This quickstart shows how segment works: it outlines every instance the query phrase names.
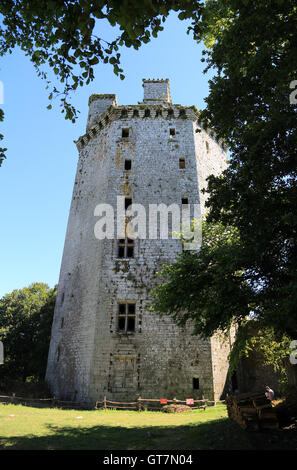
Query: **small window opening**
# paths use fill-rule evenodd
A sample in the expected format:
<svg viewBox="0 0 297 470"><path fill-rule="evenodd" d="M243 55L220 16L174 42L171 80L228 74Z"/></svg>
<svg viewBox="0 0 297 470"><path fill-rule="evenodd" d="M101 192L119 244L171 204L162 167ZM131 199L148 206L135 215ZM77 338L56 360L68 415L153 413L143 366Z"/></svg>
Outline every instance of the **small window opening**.
<svg viewBox="0 0 297 470"><path fill-rule="evenodd" d="M135 303L131 303L127 302L125 303L119 303L118 306L118 317L117 328L118 332L135 332L135 322L136 324L135 317L136 307Z"/></svg>
<svg viewBox="0 0 297 470"><path fill-rule="evenodd" d="M175 128L170 128L170 138L174 137L176 133L175 132Z"/></svg>
<svg viewBox="0 0 297 470"><path fill-rule="evenodd" d="M126 196L125 201L125 209L126 211L129 207L130 206L132 205L132 198L127 198Z"/></svg>
<svg viewBox="0 0 297 470"><path fill-rule="evenodd" d="M61 322L61 330L63 328L64 324L64 317L62 317Z"/></svg>
<svg viewBox="0 0 297 470"><path fill-rule="evenodd" d="M130 159L125 159L125 166L124 166L126 171L127 171L131 170L132 162Z"/></svg>
<svg viewBox="0 0 297 470"><path fill-rule="evenodd" d="M134 256L134 240L129 238L124 238L126 239L119 239L118 244L118 258L133 258Z"/></svg>
<svg viewBox="0 0 297 470"><path fill-rule="evenodd" d="M128 138L129 136L129 128L122 128L122 138Z"/></svg>
<svg viewBox="0 0 297 470"><path fill-rule="evenodd" d="M184 169L185 167L185 160L184 158L180 158L179 161L179 167L180 169Z"/></svg>
<svg viewBox="0 0 297 470"><path fill-rule="evenodd" d="M199 390L199 378L195 377L193 379L193 389L195 390Z"/></svg>
<svg viewBox="0 0 297 470"><path fill-rule="evenodd" d="M205 144L206 142L206 150L208 154L209 152L209 144L206 140Z"/></svg>
<svg viewBox="0 0 297 470"><path fill-rule="evenodd" d="M60 356L60 346L58 346L57 353L57 362L59 362Z"/></svg>
<svg viewBox="0 0 297 470"><path fill-rule="evenodd" d="M188 197L183 197L182 200L182 205L188 205L189 203Z"/></svg>

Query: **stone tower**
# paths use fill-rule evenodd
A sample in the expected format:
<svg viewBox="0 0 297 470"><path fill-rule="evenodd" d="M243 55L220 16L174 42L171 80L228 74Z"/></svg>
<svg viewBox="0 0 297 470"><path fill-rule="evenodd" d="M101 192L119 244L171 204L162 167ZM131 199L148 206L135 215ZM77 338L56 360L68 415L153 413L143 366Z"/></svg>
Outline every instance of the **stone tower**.
<svg viewBox="0 0 297 470"><path fill-rule="evenodd" d="M173 262L183 249L182 242L173 238L161 239L117 237L99 239L95 236L96 206L102 202L116 209L118 196L125 198L125 205L140 204L149 212L149 204L199 204L200 210L204 212L205 196L202 192L209 174L218 174L226 167L226 155L223 147L217 142L213 133L203 130L199 123L199 113L195 107L172 104L168 80L147 80L143 79L144 100L136 105L118 105L114 94L95 94L89 98L89 112L86 132L76 143L79 153L79 158L62 261L56 305L53 323L46 378L57 398L73 400L90 405L106 396L117 401L134 399L139 395L148 398L198 398L203 395L211 399L219 399L224 390L228 369L227 356L230 350L229 342L222 342L216 336L206 341L191 335L191 325L181 328L175 325L169 317L160 317L149 311L150 291L156 280L155 272L160 270L163 264Z"/></svg>

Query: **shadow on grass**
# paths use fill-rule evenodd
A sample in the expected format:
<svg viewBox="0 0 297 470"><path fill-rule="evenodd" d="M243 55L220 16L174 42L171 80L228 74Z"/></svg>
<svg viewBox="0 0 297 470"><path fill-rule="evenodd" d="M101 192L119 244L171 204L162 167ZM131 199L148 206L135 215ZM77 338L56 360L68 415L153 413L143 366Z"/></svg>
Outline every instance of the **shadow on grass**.
<svg viewBox="0 0 297 470"><path fill-rule="evenodd" d="M258 450L297 449L297 429L285 431L281 429L269 432L248 432L243 430L233 421L227 418L223 418L204 423L192 423L182 426L178 426L124 427L120 426L100 425L85 427L80 425L69 427L56 426L48 424L46 425L48 433L41 436L33 435L20 436L0 437L0 449L5 450L132 450L243 450Z"/></svg>
<svg viewBox="0 0 297 470"><path fill-rule="evenodd" d="M224 449L252 449L249 435L242 430L233 422L225 418L206 423L193 423L183 426L136 427L130 428L102 425L87 427L80 426L74 427L63 427L47 425L48 434L41 436L32 435L22 436L13 436L6 438L0 438L0 448L8 450L72 450L155 450L164 449L169 450Z"/></svg>

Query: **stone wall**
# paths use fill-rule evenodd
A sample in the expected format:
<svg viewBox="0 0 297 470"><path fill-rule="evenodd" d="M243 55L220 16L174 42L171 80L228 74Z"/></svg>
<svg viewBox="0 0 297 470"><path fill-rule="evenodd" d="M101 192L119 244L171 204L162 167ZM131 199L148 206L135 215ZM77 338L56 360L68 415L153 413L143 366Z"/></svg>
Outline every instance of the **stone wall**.
<svg viewBox="0 0 297 470"><path fill-rule="evenodd" d="M150 104L155 103L162 102L167 103L171 103L170 89L169 84L169 79L161 80L147 80L143 79L144 97L143 102Z"/></svg>
<svg viewBox="0 0 297 470"><path fill-rule="evenodd" d="M205 198L201 192L209 173L219 174L225 165L225 152L215 139L200 127L197 114L193 107L150 105L146 103L129 107L112 105L100 113L94 108L90 111L88 132L76 142L80 153L64 248L46 377L57 397L92 403L106 395L111 399L126 400L140 395L147 398L168 397L220 397L223 392L226 378L228 346L219 346L217 340L205 341L192 335L191 324L184 328L177 327L169 317L159 317L150 311L150 291L157 279L156 272L161 270L163 264L173 262L182 250L182 241L174 239L136 239L133 258L118 258L117 239L97 240L94 233L94 226L99 217L94 217L95 207L102 202L114 206L116 215L117 196L132 197L133 203L141 203L148 210L150 204L181 204L182 197L188 197L190 204L200 204L203 213ZM118 305L122 302L135 303L135 333L118 332ZM144 95L159 98L159 91L154 81ZM124 165L125 159L131 160L131 170L126 171ZM180 158L184 158L185 168L180 168ZM112 101L116 103L115 95L108 95ZM95 99L91 104L105 101Z"/></svg>

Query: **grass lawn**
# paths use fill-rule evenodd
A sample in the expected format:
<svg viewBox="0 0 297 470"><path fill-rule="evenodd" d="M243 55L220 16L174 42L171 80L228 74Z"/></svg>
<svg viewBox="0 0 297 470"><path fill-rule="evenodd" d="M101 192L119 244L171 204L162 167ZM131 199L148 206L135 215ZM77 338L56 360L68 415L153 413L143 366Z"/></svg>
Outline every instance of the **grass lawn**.
<svg viewBox="0 0 297 470"><path fill-rule="evenodd" d="M254 437L242 430L232 421L228 419L225 407L179 413L119 411L111 410L85 411L44 408L36 408L19 405L10 405L0 404L0 449L45 450L55 449L60 450L78 449L91 450L155 450L238 449L251 449L260 447L254 442Z"/></svg>

